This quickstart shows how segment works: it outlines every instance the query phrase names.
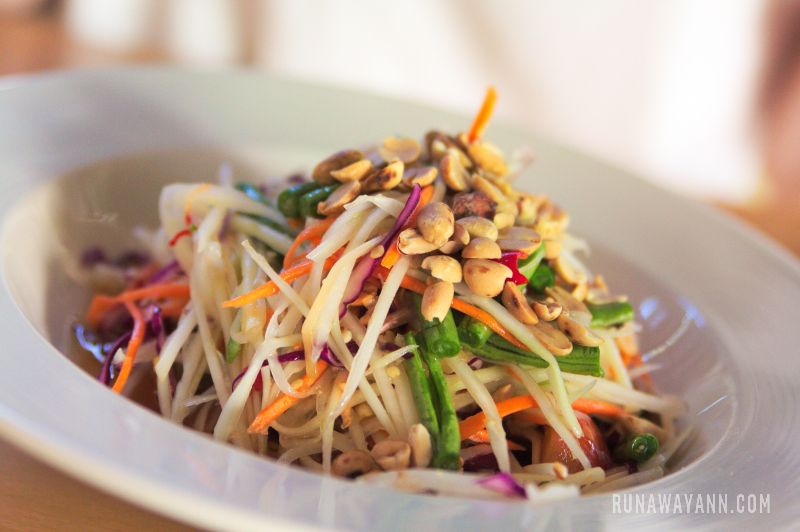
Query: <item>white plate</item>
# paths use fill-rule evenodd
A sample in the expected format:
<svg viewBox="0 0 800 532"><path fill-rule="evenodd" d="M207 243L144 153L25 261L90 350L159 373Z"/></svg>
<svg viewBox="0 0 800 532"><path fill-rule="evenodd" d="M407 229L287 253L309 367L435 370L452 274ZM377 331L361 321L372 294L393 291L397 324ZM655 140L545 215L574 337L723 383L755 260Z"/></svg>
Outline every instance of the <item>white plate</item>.
<svg viewBox="0 0 800 532"><path fill-rule="evenodd" d="M551 194L572 216L574 231L594 244L590 265L605 274L617 291L630 293L645 327L644 348L659 345L685 320L687 332L658 361L666 367L654 375L659 389L685 397L700 434L676 460L676 471L661 480L635 489L635 493L727 493L735 511L737 493L770 494L770 514L672 515L615 514L609 494L544 505L472 501L411 495L327 478L272 463L175 426L102 387L54 348L68 345L68 326L79 314L88 297L69 276L64 265L87 245L98 242L122 248L131 225L154 222L158 186L173 179L210 180L222 160L232 161L238 175L254 179L311 166L315 159L343 146L359 145L393 133L420 135L430 128L465 129L468 117L365 94L284 81L245 72L209 73L146 69L78 72L6 80L0 93L0 212L3 217L0 334L4 343L0 376L0 429L4 436L50 464L122 497L199 526L242 530L280 526L385 530L413 528L447 530L619 526L790 526L797 523L800 419L797 408L800 373L798 342L793 338L800 315L800 266L785 252L731 219L515 128L492 125L488 135L506 150L525 144L533 146L539 160L518 186Z"/></svg>

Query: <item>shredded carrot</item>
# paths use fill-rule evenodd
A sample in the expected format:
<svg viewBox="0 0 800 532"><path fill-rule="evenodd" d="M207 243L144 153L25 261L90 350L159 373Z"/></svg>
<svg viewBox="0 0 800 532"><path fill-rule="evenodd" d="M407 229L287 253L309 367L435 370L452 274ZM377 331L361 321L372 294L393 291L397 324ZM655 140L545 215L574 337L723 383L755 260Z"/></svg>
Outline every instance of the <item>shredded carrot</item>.
<svg viewBox="0 0 800 532"><path fill-rule="evenodd" d="M118 376L112 388L115 393L121 393L130 374L136 357L137 352L144 338L146 323L140 310L137 305L129 301L124 301L125 306L132 317L134 321L133 333L126 349L126 354ZM109 353L109 356L114 356L114 353Z"/></svg>
<svg viewBox="0 0 800 532"><path fill-rule="evenodd" d="M408 220L404 225L403 229L413 226L419 211L432 199L434 188L431 184L422 188L420 192L420 198L418 203ZM392 268L402 255L398 247L398 238L395 238L389 245L381 261L381 266L388 269Z"/></svg>
<svg viewBox="0 0 800 532"><path fill-rule="evenodd" d="M183 299L175 298L159 305L160 312L163 316L175 318L179 317L182 313L188 302L188 299Z"/></svg>
<svg viewBox="0 0 800 532"><path fill-rule="evenodd" d="M101 295L96 295L92 300L88 309L86 318L88 323L91 327L96 327L102 317L103 314L116 305L123 302L132 302L146 298L156 298L175 297L188 298L190 294L189 286L182 283L164 283L162 284L155 284L131 290L124 291L116 296Z"/></svg>
<svg viewBox="0 0 800 532"><path fill-rule="evenodd" d="M630 335L615 338L615 342L623 359L623 361L627 368L634 368L643 365L644 363L639 353L638 343L635 335ZM643 383L648 387L652 386L652 380L649 373L645 373L640 376Z"/></svg>
<svg viewBox="0 0 800 532"><path fill-rule="evenodd" d="M284 257L284 269L288 268L294 261L294 256L300 246L305 242L316 238L320 238L335 220L337 216L330 216L311 226L303 230L299 233L286 253Z"/></svg>
<svg viewBox="0 0 800 532"><path fill-rule="evenodd" d="M248 432L260 434L265 433L269 426L272 423L292 406L297 403L300 399L283 394L275 400L275 401L261 410L248 428ZM295 392L302 393L308 391L319 379L324 373L328 366L326 362L322 360L318 360L315 367L315 372L313 375L307 374L300 380L293 385Z"/></svg>
<svg viewBox="0 0 800 532"><path fill-rule="evenodd" d="M313 245L313 247L307 251L294 255L287 260L285 256L284 260L284 268L289 268L294 265L305 259L314 247L318 246L321 240L321 237L316 237L314 238L310 238L306 241Z"/></svg>
<svg viewBox="0 0 800 532"><path fill-rule="evenodd" d="M254 301L274 295L280 291L276 283L270 280L251 291L224 302L222 307L229 308L239 308ZM280 276L285 282L289 283L301 277L309 274L312 268L314 263L304 258L301 262L281 272ZM331 269L340 256L341 249L325 261L324 268L326 271Z"/></svg>
<svg viewBox="0 0 800 532"><path fill-rule="evenodd" d="M458 298L454 298L451 307L458 311L468 315L482 322L503 338L515 345L523 349L528 348L514 336L493 317L489 313ZM420 294L424 293L426 287L424 283L409 276L405 276L401 282L402 287Z"/></svg>
<svg viewBox="0 0 800 532"><path fill-rule="evenodd" d="M487 89L483 102L468 132L467 137L468 142L473 143L481 137L492 115L497 98L497 94L495 88L490 85Z"/></svg>
<svg viewBox="0 0 800 532"><path fill-rule="evenodd" d="M612 417L617 417L625 413L624 409L614 404L599 400L578 398L572 403L572 407L576 410L584 413ZM538 404L534 398L528 395L514 397L495 403L499 414L502 417L533 408L538 408ZM461 439L472 439L475 435L485 428L486 417L485 413L481 411L465 419L459 425ZM537 422L543 420L537 416L533 419Z"/></svg>

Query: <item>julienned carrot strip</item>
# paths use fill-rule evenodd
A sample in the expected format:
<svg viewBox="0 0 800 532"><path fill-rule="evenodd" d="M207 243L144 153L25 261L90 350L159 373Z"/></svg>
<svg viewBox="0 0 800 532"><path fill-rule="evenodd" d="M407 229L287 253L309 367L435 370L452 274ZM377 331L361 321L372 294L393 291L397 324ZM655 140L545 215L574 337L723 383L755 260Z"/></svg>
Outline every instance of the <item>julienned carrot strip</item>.
<svg viewBox="0 0 800 532"><path fill-rule="evenodd" d="M572 405L575 410L588 414L600 415L604 416L613 417L621 416L625 413L624 409L614 404L599 400L580 398L573 401Z"/></svg>
<svg viewBox="0 0 800 532"><path fill-rule="evenodd" d="M284 257L284 269L288 268L294 263L294 255L301 244L312 239L319 237L321 238L324 233L336 219L336 216L330 216L303 230L299 233L286 253Z"/></svg>
<svg viewBox="0 0 800 532"><path fill-rule="evenodd" d="M284 257L284 268L289 268L293 266L301 261L306 258L311 249L308 250L308 251L297 254L291 257L288 261ZM310 243L315 247L320 243L322 237L316 237L306 240Z"/></svg>
<svg viewBox="0 0 800 532"><path fill-rule="evenodd" d="M571 405L576 410L588 414L601 415L609 417L616 417L624 414L624 409L614 404L599 400L578 398ZM533 397L526 395L509 398L496 404L498 414L502 417L533 408L538 408L538 404ZM478 433L485 428L486 417L485 413L481 411L467 418L460 423L459 428L462 439L471 439Z"/></svg>
<svg viewBox="0 0 800 532"><path fill-rule="evenodd" d="M634 368L643 365L644 363L639 353L637 340L635 335L629 335L615 338L615 342L623 359L624 364L629 368ZM652 386L652 381L649 373L643 373L640 378L648 386Z"/></svg>
<svg viewBox="0 0 800 532"><path fill-rule="evenodd" d="M497 96L496 90L491 86L489 86L480 109L475 118L468 132L467 137L468 142L472 143L480 138L492 115Z"/></svg>
<svg viewBox="0 0 800 532"><path fill-rule="evenodd" d="M538 406L535 400L530 395L523 395L510 398L496 403L497 410L501 418L517 412ZM485 412L481 411L465 419L459 424L459 428L462 440L469 438L476 433L485 428L486 418Z"/></svg>
<svg viewBox="0 0 800 532"><path fill-rule="evenodd" d="M146 298L154 298L177 297L188 298L190 295L190 290L188 285L181 283L163 283L161 284L155 284L136 289L124 291L116 296L98 295L94 297L87 312L87 321L92 328L97 325L102 315L116 304L124 302L132 302Z"/></svg>
<svg viewBox="0 0 800 532"><path fill-rule="evenodd" d="M292 406L297 403L300 399L283 394L275 401L261 410L248 428L248 433L264 434L272 423ZM319 379L324 373L328 366L326 362L322 360L318 360L316 364L316 370L314 375L305 375L300 381L293 385L294 390L299 393L307 392Z"/></svg>
<svg viewBox="0 0 800 532"><path fill-rule="evenodd" d="M115 393L121 393L130 374L136 357L137 352L144 338L145 333L146 323L140 310L137 305L129 301L124 301L125 306L133 318L134 324L132 335L125 352L126 354L118 376L112 388ZM108 356L114 356L114 353L109 353Z"/></svg>
<svg viewBox="0 0 800 532"><path fill-rule="evenodd" d="M492 316L487 312L464 301L454 297L451 307L458 311L468 315L482 322L499 335L516 346L526 350L527 348ZM424 293L426 287L424 283L409 276L405 276L401 282L402 287L420 294Z"/></svg>
<svg viewBox="0 0 800 532"><path fill-rule="evenodd" d="M251 291L224 302L222 307L229 308L239 308L259 299L265 298L276 294L280 291L277 285L274 281L268 281ZM309 274L313 266L313 262L305 259L303 261L283 271L280 275L283 280L289 283L305 275ZM337 252L326 260L324 267L326 271L333 267L340 254Z"/></svg>
<svg viewBox="0 0 800 532"><path fill-rule="evenodd" d="M420 198L418 203L403 229L410 227L414 224L418 213L420 209L430 202L433 195L434 188L431 184L422 188L420 192ZM397 245L398 240L396 237L389 245L381 261L381 265L385 268L390 269L399 259L402 255Z"/></svg>

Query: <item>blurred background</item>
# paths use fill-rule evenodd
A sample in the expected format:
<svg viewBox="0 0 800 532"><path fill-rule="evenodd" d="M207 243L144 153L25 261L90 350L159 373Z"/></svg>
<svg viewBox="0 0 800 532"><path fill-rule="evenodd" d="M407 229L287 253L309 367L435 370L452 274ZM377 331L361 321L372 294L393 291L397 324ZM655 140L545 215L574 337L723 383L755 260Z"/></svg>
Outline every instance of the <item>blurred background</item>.
<svg viewBox="0 0 800 532"><path fill-rule="evenodd" d="M497 86L501 97L497 115L635 172L667 188L714 203L749 221L796 253L800 253L800 0L607 0L588 2L577 0L439 0L368 1L357 0L0 0L0 75L69 68L138 63L178 64L204 67L249 66L280 75L362 88L473 112L489 82Z"/></svg>

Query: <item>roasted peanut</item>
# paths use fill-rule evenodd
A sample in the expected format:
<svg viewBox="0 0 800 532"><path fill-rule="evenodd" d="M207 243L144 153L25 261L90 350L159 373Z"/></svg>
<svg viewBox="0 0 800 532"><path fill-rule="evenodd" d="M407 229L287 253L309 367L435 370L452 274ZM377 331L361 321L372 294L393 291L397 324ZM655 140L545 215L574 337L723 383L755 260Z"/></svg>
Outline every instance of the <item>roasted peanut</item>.
<svg viewBox="0 0 800 532"><path fill-rule="evenodd" d="M502 251L521 251L527 254L530 254L538 248L540 244L531 240L519 239L514 239L501 237L497 239L497 244Z"/></svg>
<svg viewBox="0 0 800 532"><path fill-rule="evenodd" d="M432 244L437 248L445 244L454 232L454 220L453 213L447 205L441 202L431 202L424 206L419 212L416 222L416 226L423 238Z"/></svg>
<svg viewBox="0 0 800 532"><path fill-rule="evenodd" d="M398 247L403 254L410 255L418 255L428 253L435 250L437 246L424 239L420 233L414 228L409 228L400 232L398 239Z"/></svg>
<svg viewBox="0 0 800 532"><path fill-rule="evenodd" d="M511 276L511 271L507 266L491 260L483 259L469 259L464 263L463 270L464 279L471 291L477 295L488 297L494 297L498 295L502 292L506 279Z"/></svg>
<svg viewBox="0 0 800 532"><path fill-rule="evenodd" d="M421 308L421 312L423 316L427 321L431 321L435 319L443 320L452 304L454 293L454 288L452 283L447 281L438 281L426 287L422 297Z"/></svg>
<svg viewBox="0 0 800 532"><path fill-rule="evenodd" d="M367 159L362 159L340 169L331 171L330 175L339 182L358 181L365 177L373 168L373 165L371 161Z"/></svg>
<svg viewBox="0 0 800 532"><path fill-rule="evenodd" d="M601 338L590 331L587 327L570 317L568 313L562 312L559 316L556 321L561 330L565 333L577 343L581 345L592 347L600 346L603 342Z"/></svg>
<svg viewBox="0 0 800 532"><path fill-rule="evenodd" d="M409 138L387 137L379 148L379 152L382 158L388 163L398 160L408 165L413 163L419 158L421 151L421 147L417 139Z"/></svg>
<svg viewBox="0 0 800 532"><path fill-rule="evenodd" d="M378 443L372 448L371 453L372 457L382 469L389 471L392 470L403 470L409 467L411 452L411 447L407 442L387 439Z"/></svg>
<svg viewBox="0 0 800 532"><path fill-rule="evenodd" d="M539 318L545 321L553 321L561 314L562 308L560 304L554 302L544 301L546 302L534 301L532 307Z"/></svg>
<svg viewBox="0 0 800 532"><path fill-rule="evenodd" d="M404 163L398 160L390 163L386 166L376 170L363 178L362 186L365 192L374 192L382 190L390 190L399 185L402 179L404 171Z"/></svg>
<svg viewBox="0 0 800 532"><path fill-rule="evenodd" d="M520 291L516 284L511 281L506 281L502 293L502 300L503 304L510 313L522 323L527 324L534 324L538 322L537 316L525 297Z"/></svg>
<svg viewBox="0 0 800 532"><path fill-rule="evenodd" d="M416 467L427 467L431 460L432 456L432 451L431 438L429 432L423 425L418 423L413 425L409 428L409 434L408 438L412 452L413 464Z"/></svg>
<svg viewBox="0 0 800 532"><path fill-rule="evenodd" d="M354 449L342 453L333 460L332 467L333 474L342 477L351 478L355 478L373 470L375 465L375 462L370 454L362 450Z"/></svg>
<svg viewBox="0 0 800 532"><path fill-rule="evenodd" d="M360 183L357 181L348 181L339 186L327 199L318 204L317 209L319 213L326 216L340 213L344 211L344 206L357 197L360 191Z"/></svg>
<svg viewBox="0 0 800 532"><path fill-rule="evenodd" d="M487 172L500 177L506 175L507 171L507 167L502 154L496 147L486 142L478 141L467 146L469 156L475 163L479 167Z"/></svg>
<svg viewBox="0 0 800 532"><path fill-rule="evenodd" d="M498 259L502 255L500 246L492 240L484 237L477 237L471 239L469 243L462 251L462 257L469 259Z"/></svg>
<svg viewBox="0 0 800 532"><path fill-rule="evenodd" d="M429 166L418 167L406 168L402 180L406 186L411 187L414 185L425 186L432 184L438 175L438 171L436 167Z"/></svg>
<svg viewBox="0 0 800 532"><path fill-rule="evenodd" d="M554 327L549 323L541 321L529 328L534 335L549 351L555 355L566 355L570 353L573 347L572 343L566 335L558 329Z"/></svg>
<svg viewBox="0 0 800 532"><path fill-rule="evenodd" d="M444 255L434 255L425 258L422 262L421 267L431 272L432 277L444 281L455 283L461 282L462 278L462 271L461 264L454 258Z"/></svg>
<svg viewBox="0 0 800 532"><path fill-rule="evenodd" d="M331 174L332 171L339 170L363 159L364 155L361 151L355 150L342 150L330 156L316 165L312 173L313 180L323 183L332 183L334 179Z"/></svg>
<svg viewBox="0 0 800 532"><path fill-rule="evenodd" d="M458 219L455 223L463 227L472 238L479 237L495 240L498 238L498 229L492 221L478 216L470 216Z"/></svg>
<svg viewBox="0 0 800 532"><path fill-rule="evenodd" d="M459 192L464 191L469 189L469 175L467 171L457 155L450 150L446 155L441 158L439 165L439 170L446 185L452 190Z"/></svg>

